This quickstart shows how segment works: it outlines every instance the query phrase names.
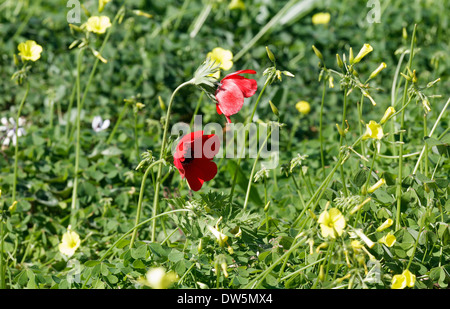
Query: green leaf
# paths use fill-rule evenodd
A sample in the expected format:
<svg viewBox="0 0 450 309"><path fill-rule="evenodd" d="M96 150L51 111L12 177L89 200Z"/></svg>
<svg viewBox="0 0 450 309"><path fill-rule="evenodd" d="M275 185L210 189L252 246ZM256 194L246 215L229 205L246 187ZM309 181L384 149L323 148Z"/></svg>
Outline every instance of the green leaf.
<svg viewBox="0 0 450 309"><path fill-rule="evenodd" d="M87 261L83 264L87 267L93 267L101 263L100 261L96 260L90 260L92 261Z"/></svg>
<svg viewBox="0 0 450 309"><path fill-rule="evenodd" d="M175 263L179 261L184 259L184 253L179 251L175 249L173 249L168 256L168 259L173 262Z"/></svg>
<svg viewBox="0 0 450 309"><path fill-rule="evenodd" d="M137 259L145 259L147 251L147 245L142 245L136 248L132 248L131 250L131 254L132 258Z"/></svg>

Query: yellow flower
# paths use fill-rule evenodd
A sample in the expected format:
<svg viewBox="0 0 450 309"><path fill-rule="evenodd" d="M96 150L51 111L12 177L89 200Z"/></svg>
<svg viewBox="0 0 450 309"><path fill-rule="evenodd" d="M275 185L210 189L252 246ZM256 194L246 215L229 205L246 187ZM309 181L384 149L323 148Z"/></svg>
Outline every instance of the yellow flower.
<svg viewBox="0 0 450 309"><path fill-rule="evenodd" d="M220 246L223 247L227 240L228 240L228 236L222 233L215 228L211 226L208 226L208 228L212 234L216 237Z"/></svg>
<svg viewBox="0 0 450 309"><path fill-rule="evenodd" d="M301 114L306 115L310 112L311 108L309 103L305 101L298 101L295 106L296 108Z"/></svg>
<svg viewBox="0 0 450 309"><path fill-rule="evenodd" d="M394 275L392 279L391 285L391 289L404 289L406 286L406 277L403 275Z"/></svg>
<svg viewBox="0 0 450 309"><path fill-rule="evenodd" d="M376 231L379 232L380 232L391 226L392 226L393 222L393 220L389 218L384 222L383 223L383 224L378 227Z"/></svg>
<svg viewBox="0 0 450 309"><path fill-rule="evenodd" d="M402 273L406 278L406 285L409 287L413 287L414 285L416 280L416 276L409 271L410 270L406 270Z"/></svg>
<svg viewBox="0 0 450 309"><path fill-rule="evenodd" d="M316 25L319 24L327 24L330 22L330 18L331 18L330 14L326 12L320 12L322 13L317 13L312 16L312 23Z"/></svg>
<svg viewBox="0 0 450 309"><path fill-rule="evenodd" d="M395 108L391 106L392 107L388 107L384 115L380 121L380 125L382 125L388 121L386 120L388 120L396 113Z"/></svg>
<svg viewBox="0 0 450 309"><path fill-rule="evenodd" d="M68 230L64 235L63 233L62 241L59 245L58 247L60 252L65 255L69 257L73 255L80 245L81 242L78 234L70 229L70 226Z"/></svg>
<svg viewBox="0 0 450 309"><path fill-rule="evenodd" d="M18 50L20 51L19 55L21 56L22 60L26 60L37 61L40 57L43 50L42 46L38 45L35 41L31 40L27 40L26 42L23 42L18 45Z"/></svg>
<svg viewBox="0 0 450 309"><path fill-rule="evenodd" d="M375 183L375 184L368 188L367 192L370 193L372 193L386 183L385 179L383 178L382 178Z"/></svg>
<svg viewBox="0 0 450 309"><path fill-rule="evenodd" d="M224 49L220 47L217 47L207 54L207 56L215 65L219 65L220 63L220 68L224 70L229 70L232 68L233 64L233 55L231 51L229 50ZM214 77L219 78L221 72L217 71L214 75Z"/></svg>
<svg viewBox="0 0 450 309"><path fill-rule="evenodd" d="M231 0L231 1L228 6L229 9L232 10L236 9L245 10L245 3L241 0Z"/></svg>
<svg viewBox="0 0 450 309"><path fill-rule="evenodd" d="M377 69L372 72L369 78L370 79L374 78L375 77L383 70L387 67L387 66L385 62L382 62L378 67Z"/></svg>
<svg viewBox="0 0 450 309"><path fill-rule="evenodd" d="M373 51L373 47L369 44L364 44L363 46L357 55L353 60L352 64L360 62L367 54Z"/></svg>
<svg viewBox="0 0 450 309"><path fill-rule="evenodd" d="M400 275L394 275L392 279L391 286L392 289L403 289L406 287L413 287L415 283L416 278L417 277L408 270L406 270Z"/></svg>
<svg viewBox="0 0 450 309"><path fill-rule="evenodd" d="M375 245L375 243L368 238L360 229L355 229L354 231L357 236L370 248L373 248Z"/></svg>
<svg viewBox="0 0 450 309"><path fill-rule="evenodd" d="M379 242L387 246L387 247L391 247L395 244L396 240L396 237L390 232L384 236L380 239L379 238Z"/></svg>
<svg viewBox="0 0 450 309"><path fill-rule="evenodd" d="M86 23L86 29L90 32L101 34L105 33L107 28L111 27L111 23L109 17L105 16L91 16Z"/></svg>
<svg viewBox="0 0 450 309"><path fill-rule="evenodd" d="M111 0L99 0L98 9L99 13L101 13L103 11L104 7L107 3L111 2Z"/></svg>
<svg viewBox="0 0 450 309"><path fill-rule="evenodd" d="M362 139L365 140L371 138L380 140L383 136L384 134L381 125L376 122L372 120L366 126L366 131L363 136Z"/></svg>
<svg viewBox="0 0 450 309"><path fill-rule="evenodd" d="M161 267L157 267L149 270L146 274L145 279L140 282L154 289L166 289L170 287L177 279L177 275L173 272L166 273L165 269Z"/></svg>
<svg viewBox="0 0 450 309"><path fill-rule="evenodd" d="M326 210L320 214L318 221L320 225L323 237L327 237L336 238L337 235L341 236L343 232L346 225L346 220L338 208L332 208L328 211Z"/></svg>

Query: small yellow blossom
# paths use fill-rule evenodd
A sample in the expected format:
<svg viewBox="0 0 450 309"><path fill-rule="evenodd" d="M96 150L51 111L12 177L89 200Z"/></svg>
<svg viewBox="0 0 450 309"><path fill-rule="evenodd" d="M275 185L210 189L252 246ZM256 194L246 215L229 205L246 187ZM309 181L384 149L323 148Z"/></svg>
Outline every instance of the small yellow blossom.
<svg viewBox="0 0 450 309"><path fill-rule="evenodd" d="M170 287L173 283L177 281L177 276L174 272L170 272L166 273L165 269L161 267L158 267L154 268L150 268L146 274L145 279L141 279L140 282L141 283L150 287L154 289L166 289Z"/></svg>
<svg viewBox="0 0 450 309"><path fill-rule="evenodd" d="M101 13L102 12L104 8L107 3L111 2L111 0L99 0L98 9L99 13Z"/></svg>
<svg viewBox="0 0 450 309"><path fill-rule="evenodd" d="M388 228L393 225L393 220L389 218L383 222L382 225L379 226L376 231L379 232L380 232Z"/></svg>
<svg viewBox="0 0 450 309"><path fill-rule="evenodd" d="M232 10L238 9L241 10L245 10L245 3L241 0L231 0L231 1L228 6L229 9Z"/></svg>
<svg viewBox="0 0 450 309"><path fill-rule="evenodd" d="M375 244L375 243L368 238L360 229L355 229L354 231L357 236L370 248L373 248Z"/></svg>
<svg viewBox="0 0 450 309"><path fill-rule="evenodd" d="M58 247L60 252L68 257L71 257L79 247L81 242L78 234L70 229L70 226L69 228L65 234L63 234L62 241L59 245Z"/></svg>
<svg viewBox="0 0 450 309"><path fill-rule="evenodd" d="M386 179L382 178L379 180L373 185L367 189L368 194L369 193L372 193L378 189L387 182L384 180Z"/></svg>
<svg viewBox="0 0 450 309"><path fill-rule="evenodd" d="M406 277L403 275L394 275L392 279L391 285L391 289L404 289L406 286Z"/></svg>
<svg viewBox="0 0 450 309"><path fill-rule="evenodd" d="M382 62L378 67L377 69L372 72L369 78L370 79L374 78L375 77L383 70L387 67L387 66L385 62Z"/></svg>
<svg viewBox="0 0 450 309"><path fill-rule="evenodd" d="M414 285L416 280L416 276L409 271L410 270L406 270L402 273L406 278L406 285L409 287L413 287Z"/></svg>
<svg viewBox="0 0 450 309"><path fill-rule="evenodd" d="M215 65L219 65L220 63L220 68L224 70L229 70L232 68L233 64L233 55L231 51L229 50L224 49L220 47L217 47L207 54L207 56ZM219 78L221 72L217 71L214 75L214 77Z"/></svg>
<svg viewBox="0 0 450 309"><path fill-rule="evenodd" d="M111 27L111 23L109 17L105 16L93 16L88 19L88 20L85 25L86 25L86 29L90 32L101 34L105 33L107 28Z"/></svg>
<svg viewBox="0 0 450 309"><path fill-rule="evenodd" d="M328 24L330 21L331 16L329 13L325 12L320 12L322 13L317 13L312 16L312 23L316 25L319 24Z"/></svg>
<svg viewBox="0 0 450 309"><path fill-rule="evenodd" d="M23 42L18 45L19 55L20 57L21 55L22 60L26 60L37 61L40 57L43 50L42 46L38 45L35 41L31 40L27 40L26 42Z"/></svg>
<svg viewBox="0 0 450 309"><path fill-rule="evenodd" d="M392 279L391 286L392 289L403 289L406 287L413 287L415 283L416 277L416 276L412 274L409 270L405 270L402 274L398 275L394 275Z"/></svg>
<svg viewBox="0 0 450 309"><path fill-rule="evenodd" d="M363 46L357 55L353 60L351 64L359 63L366 55L373 51L373 47L369 44L364 44Z"/></svg>
<svg viewBox="0 0 450 309"><path fill-rule="evenodd" d="M15 201L14 201L11 206L9 206L8 210L12 213L13 211L14 213L17 208L17 203L19 202Z"/></svg>
<svg viewBox="0 0 450 309"><path fill-rule="evenodd" d="M380 121L380 125L382 125L388 121L396 112L395 108L391 106L387 108L384 115Z"/></svg>
<svg viewBox="0 0 450 309"><path fill-rule="evenodd" d="M380 124L372 120L368 123L370 124L366 124L366 131L363 136L362 138L363 140L370 139L370 138L380 140L383 136L384 135L383 130Z"/></svg>
<svg viewBox="0 0 450 309"><path fill-rule="evenodd" d="M336 238L336 236L340 236L343 232L346 225L346 222L344 217L340 210L336 208L332 208L328 211L326 210L320 214L318 221L319 225L320 224L322 235L325 239L327 237Z"/></svg>
<svg viewBox="0 0 450 309"><path fill-rule="evenodd" d="M306 115L311 111L311 108L309 103L305 101L298 101L295 106L296 108L301 114Z"/></svg>
<svg viewBox="0 0 450 309"><path fill-rule="evenodd" d="M211 226L208 226L208 228L210 231L216 238L217 239L220 246L223 247L227 240L228 240L228 236L222 233L215 228Z"/></svg>
<svg viewBox="0 0 450 309"><path fill-rule="evenodd" d="M387 246L387 247L391 247L395 244L396 240L396 237L390 232L384 236L380 239L379 238L379 242Z"/></svg>

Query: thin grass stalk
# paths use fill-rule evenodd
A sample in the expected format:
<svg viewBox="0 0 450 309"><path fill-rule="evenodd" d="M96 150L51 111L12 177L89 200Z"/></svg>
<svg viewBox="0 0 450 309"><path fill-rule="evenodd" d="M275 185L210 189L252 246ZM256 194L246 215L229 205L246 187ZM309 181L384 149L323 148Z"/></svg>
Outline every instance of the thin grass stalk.
<svg viewBox="0 0 450 309"><path fill-rule="evenodd" d="M164 130L161 145L160 156L159 160L162 160L164 157L167 139L168 128L170 120L170 115L175 95L182 88L193 83L193 79L183 83L176 88L172 94L168 105L165 120ZM162 170L162 165L160 164L158 168L156 179L154 200L153 205L153 215L154 217L158 214L159 198L159 194L161 182ZM151 241L153 242L155 241L156 225L156 221L154 221L152 225Z"/></svg>

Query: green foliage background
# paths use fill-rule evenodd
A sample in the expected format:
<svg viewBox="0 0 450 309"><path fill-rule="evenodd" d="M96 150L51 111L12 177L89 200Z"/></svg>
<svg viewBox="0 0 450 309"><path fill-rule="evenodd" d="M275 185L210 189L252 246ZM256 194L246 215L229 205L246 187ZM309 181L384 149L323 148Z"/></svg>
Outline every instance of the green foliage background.
<svg viewBox="0 0 450 309"><path fill-rule="evenodd" d="M166 244L146 242L150 230L144 227L139 234L139 247L127 250L126 242L117 247L107 263L97 261L113 242L133 227L142 171L134 171L140 159L134 148L134 120L132 107L128 109L111 145L104 144L124 105L124 99L135 98L146 106L137 116L140 153L149 150L159 153L163 112L158 103L158 95L167 103L173 90L192 76L209 51L216 47L228 48L236 56L289 1L245 0L246 10L229 10L227 1L218 1L195 37L189 35L196 18L205 6L205 1L195 0L148 1L128 0L126 14L121 24L115 27L103 54L109 63L100 65L89 92L82 120L82 178L79 189L80 210L76 228L83 241L77 256L81 264L82 281L90 276L89 287L132 288L149 267L159 265L175 270L179 276L194 268L178 287L198 287L197 281L215 287L214 258L219 252L204 227L224 215L228 232L237 227L244 228L244 238L236 246L234 259L227 255L229 264L237 261L238 266L229 279L220 278L220 286L241 288L280 256L291 244L296 231L288 228L298 213L297 193L291 181L278 170L270 178L268 193L272 201L270 212L272 233L263 233L257 226L266 224L262 215L264 189L261 183L255 185L248 213L240 212L252 162L245 159L241 166L235 209L222 209L221 192L227 193L236 164L223 162L216 178L204 186L203 193L193 197L174 170L164 181L164 198L174 199L164 203L164 210L185 206L190 201L197 207L208 206L210 213L201 215L196 225L175 215L162 219L158 229L158 242L162 241L180 226L186 235L177 230ZM409 47L413 25L418 25L414 67L422 84L441 78L429 94L443 95L431 101L433 123L449 95L450 5L448 1L416 1L398 0L382 1L380 23L368 23L367 17L371 10L367 1L329 1L312 1L312 7L286 22L286 16L276 23L234 63L233 70L256 69L258 85L264 85L263 71L270 63L264 47L268 46L276 56L278 68L294 73L295 78L286 77L269 87L256 113L260 119L275 119L269 105L269 99L278 107L281 121L287 125L281 132L280 163L285 164L299 153L308 155L308 181L312 190L320 185L320 158L318 136L318 118L321 99L318 60L310 46L315 45L323 53L327 67L336 67L336 54L348 53L350 46L356 54L364 43L370 43L375 50L359 65L359 74L368 76L382 61L388 66L373 82L378 91L372 94L378 106L365 105L364 120L379 119L390 104L393 78L401 51ZM25 89L10 79L16 69L13 56L20 42L30 38L44 47L42 58L34 64L30 74L31 89L22 114L27 118L26 135L20 139L19 202L17 210L8 220L5 250L14 253L15 259L7 261L11 288L50 288L81 287L83 283L70 283L67 279L68 265L58 252L57 246L68 224L74 161L73 127L65 124L76 73L76 52L67 49L78 35L70 30L66 17L68 10L65 0L7 1L0 2L0 117L13 117ZM438 226L421 240L423 261L415 265L418 274L429 277L419 287L447 286L449 279L448 238L444 244L445 231ZM328 88L324 114L326 165L330 165L337 154L339 136L334 125L341 122L342 92L337 81L334 89ZM424 197L407 196L405 207L410 209L407 228L398 235L405 245L392 254L379 250L378 255L388 260L389 269L401 272L401 258L406 258L417 233L417 200ZM420 104L407 111L405 121L409 124L405 136L405 153L418 151L423 147L422 108ZM184 88L175 101L171 122L190 122L201 93L193 88ZM5 210L9 206L8 191L12 184L13 149L5 148L0 151L0 186L4 194L0 202ZM285 283L269 274L263 287L308 288L317 275L317 269L313 267L304 276ZM448 155L439 165L437 177L442 180L438 187L445 211L439 222L448 227ZM380 193L377 203L370 206L375 222L380 223L388 216L386 210L393 204L392 195ZM217 113L214 103L204 99L199 111L204 122L225 122ZM349 96L349 122L356 137L358 93ZM107 131L96 133L91 129L91 120L97 114L113 123ZM331 22L326 25L312 25L311 15L323 11L331 13ZM242 122L251 112L256 97L247 100L241 112L233 118L235 122ZM142 218L151 218L152 185L148 185ZM300 100L311 102L312 112L301 118L294 105ZM355 178L361 168L357 158L350 158L347 175ZM306 251L292 258L288 264L301 266L310 261ZM113 18L122 3L112 0L103 13ZM377 167L391 174L396 174L396 162L386 160ZM89 55L83 64L84 84L95 59ZM325 196L330 200L338 195L339 183L334 183ZM439 122L438 135L450 126L448 114ZM98 1L81 1L89 11L96 12ZM416 161L406 159L404 175L409 175ZM438 238L442 240L439 258L431 254ZM199 239L205 239L204 254L196 253ZM151 19L134 14L132 10L141 10L153 15ZM430 160L436 164L439 156L433 153ZM389 281L375 286L385 289ZM383 154L392 155L384 145ZM88 16L81 14L82 24ZM98 48L102 40L92 43ZM403 28L408 36L403 38ZM258 255L257 262L251 262Z"/></svg>

